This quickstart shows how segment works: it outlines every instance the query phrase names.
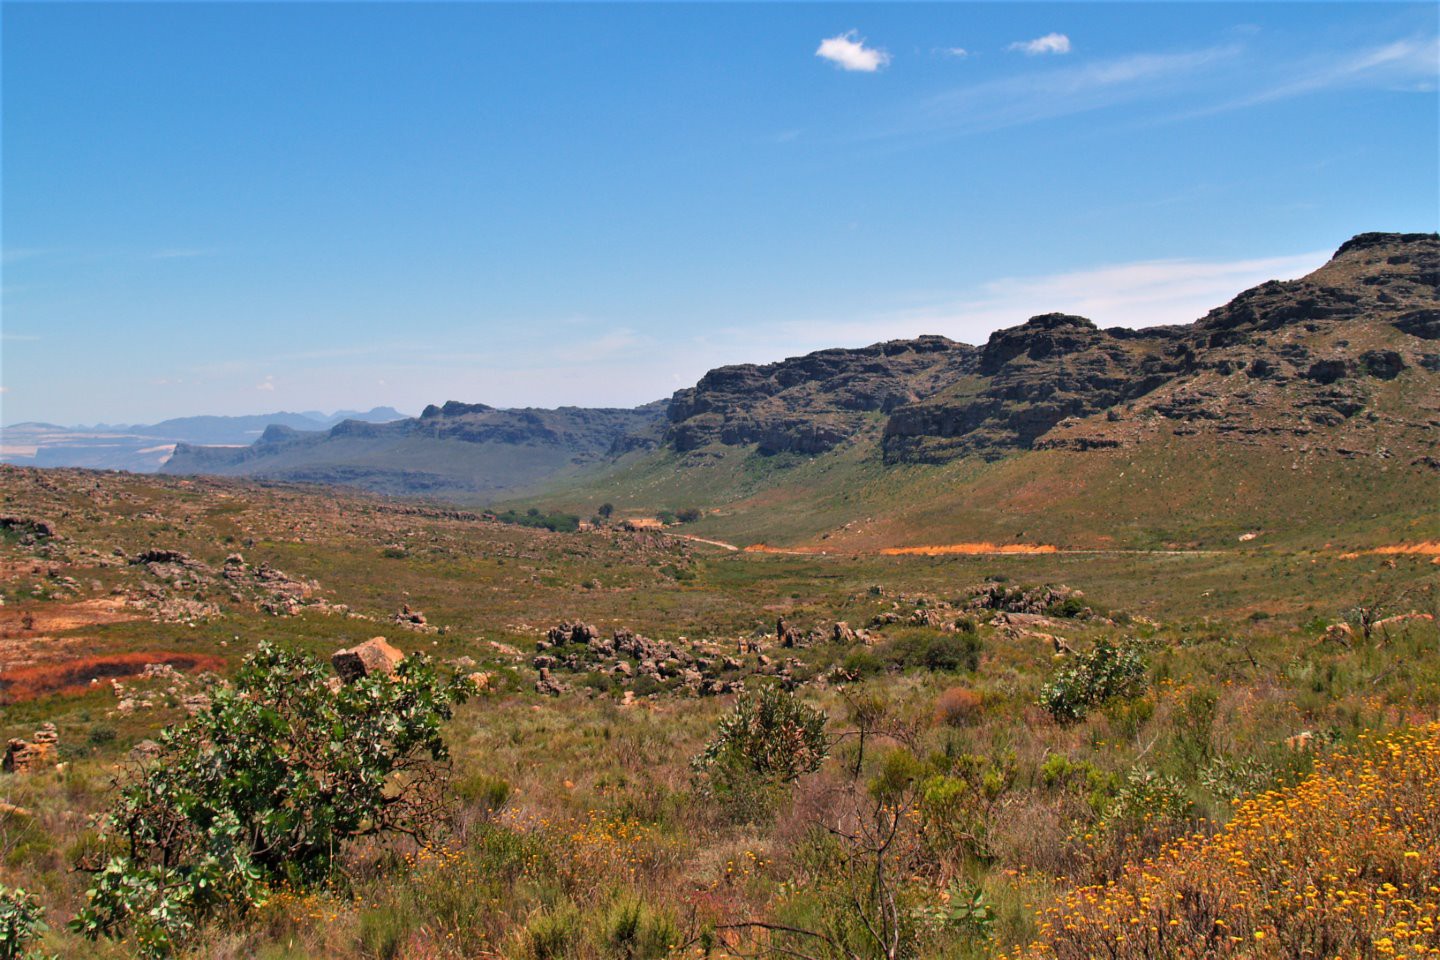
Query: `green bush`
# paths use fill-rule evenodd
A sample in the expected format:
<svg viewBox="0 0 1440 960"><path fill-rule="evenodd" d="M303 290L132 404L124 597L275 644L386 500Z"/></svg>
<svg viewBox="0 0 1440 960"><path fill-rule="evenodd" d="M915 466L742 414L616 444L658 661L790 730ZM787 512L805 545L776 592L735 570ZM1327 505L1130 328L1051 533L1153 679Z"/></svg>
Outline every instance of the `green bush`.
<svg viewBox="0 0 1440 960"><path fill-rule="evenodd" d="M819 768L828 753L829 744L825 734L826 715L777 686L767 686L758 693L745 693L739 697L732 712L720 721L716 734L691 764L699 772L712 774L747 774L762 782L787 783Z"/></svg>
<svg viewBox="0 0 1440 960"><path fill-rule="evenodd" d="M542 911L530 919L522 933L522 954L530 960L560 960L577 955L583 939L583 928L580 915L574 906L567 903L553 909Z"/></svg>
<svg viewBox="0 0 1440 960"><path fill-rule="evenodd" d="M602 927L604 940L601 946L604 954L617 960L657 960L668 955L680 939L679 928L668 914L656 910L640 899L622 898L607 910Z"/></svg>
<svg viewBox="0 0 1440 960"><path fill-rule="evenodd" d="M35 896L20 888L10 888L0 885L0 960L19 960L26 955L27 947L45 933L48 927L44 920L44 910Z"/></svg>
<svg viewBox="0 0 1440 960"><path fill-rule="evenodd" d="M888 651L889 659L901 667L921 669L933 672L974 672L978 667L983 643L974 632L960 632L935 634L923 632L902 636L893 641Z"/></svg>
<svg viewBox="0 0 1440 960"><path fill-rule="evenodd" d="M506 804L512 795L512 788L509 782L502 778L480 773L476 773L459 780L455 786L455 793L466 804L477 807L487 816L497 814Z"/></svg>
<svg viewBox="0 0 1440 960"><path fill-rule="evenodd" d="M1039 703L1060 724L1075 723L1085 718L1094 707L1115 698L1140 694L1145 689L1146 664L1133 645L1117 646L1102 638L1090 652L1078 654L1042 688Z"/></svg>
<svg viewBox="0 0 1440 960"><path fill-rule="evenodd" d="M232 683L218 688L209 707L190 721L161 733L159 756L137 768L120 790L103 829L123 849L100 868L71 927L91 939L129 934L131 945L150 957L172 953L213 915L236 916L263 902L272 886L306 887L325 881L348 842L363 836L405 835L422 839L444 814L447 751L439 727L470 689L463 677L442 681L424 655L407 656L394 675L375 674L331 690L329 672L312 657L263 644L243 662Z"/></svg>

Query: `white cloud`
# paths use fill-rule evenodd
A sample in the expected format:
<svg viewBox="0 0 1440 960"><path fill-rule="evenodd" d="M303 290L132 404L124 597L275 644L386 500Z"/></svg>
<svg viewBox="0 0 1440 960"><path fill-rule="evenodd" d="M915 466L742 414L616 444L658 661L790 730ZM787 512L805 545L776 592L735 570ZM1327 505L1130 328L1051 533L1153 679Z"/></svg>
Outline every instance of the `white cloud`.
<svg viewBox="0 0 1440 960"><path fill-rule="evenodd" d="M1067 35L1053 32L1028 41L1017 41L1009 46L1008 50L1024 52L1028 55L1057 54L1065 54L1071 51L1071 42Z"/></svg>
<svg viewBox="0 0 1440 960"><path fill-rule="evenodd" d="M1058 311L1087 317L1102 327L1138 327L1191 323L1244 290L1272 279L1292 279L1307 274L1327 261L1329 251L1313 251L1296 255L1228 261L1176 259L1114 264L1048 275L996 279L948 301L846 321L801 321L777 325L776 333L789 344L814 343L800 351L835 345L858 346L882 340L936 333L976 345L984 342L993 331L1017 325L1035 315Z"/></svg>
<svg viewBox="0 0 1440 960"><path fill-rule="evenodd" d="M959 58L963 58L969 56L969 51L961 47L949 47L951 48L946 48L942 51L945 55Z"/></svg>
<svg viewBox="0 0 1440 960"><path fill-rule="evenodd" d="M816 56L830 61L845 71L875 72L889 64L891 57L885 50L866 46L864 39L859 37L856 30L851 31L822 40L816 51Z"/></svg>
<svg viewBox="0 0 1440 960"><path fill-rule="evenodd" d="M267 375L263 381L256 385L255 389L261 391L272 392L275 390L274 375Z"/></svg>

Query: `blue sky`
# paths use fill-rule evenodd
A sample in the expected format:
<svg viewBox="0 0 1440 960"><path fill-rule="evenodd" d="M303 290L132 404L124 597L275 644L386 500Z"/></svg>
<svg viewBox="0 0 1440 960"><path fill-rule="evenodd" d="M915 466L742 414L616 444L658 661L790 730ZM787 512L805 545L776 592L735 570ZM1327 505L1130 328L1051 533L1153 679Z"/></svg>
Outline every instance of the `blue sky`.
<svg viewBox="0 0 1440 960"><path fill-rule="evenodd" d="M974 4L928 5L6 4L3 8L3 421L140 422L176 415L392 405L411 412L448 398L504 405L629 405L665 396L721 362L767 361L813 349L935 332L971 342L1047 309L1084 313L1103 325L1190 321L1256 281L1304 274L1356 231L1436 229L1440 206L1436 4Z"/></svg>

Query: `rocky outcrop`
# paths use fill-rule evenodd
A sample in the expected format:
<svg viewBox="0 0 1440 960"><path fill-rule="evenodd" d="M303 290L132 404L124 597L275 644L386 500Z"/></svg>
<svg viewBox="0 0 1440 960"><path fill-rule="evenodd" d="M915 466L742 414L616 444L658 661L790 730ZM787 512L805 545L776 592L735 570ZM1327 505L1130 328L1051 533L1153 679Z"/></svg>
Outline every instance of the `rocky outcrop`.
<svg viewBox="0 0 1440 960"><path fill-rule="evenodd" d="M1028 448L1094 449L1135 444L1166 426L1180 436L1204 430L1223 438L1252 442L1267 436L1306 436L1317 427L1337 427L1366 410L1383 424L1386 413L1372 410L1382 385L1418 371L1435 372L1424 342L1440 336L1440 238L1432 234L1362 234L1343 245L1329 263L1301 280L1259 284L1190 326L1100 330L1084 318L1049 313L993 335L981 351L975 375L893 411L886 425L883 450L887 462L942 462L973 451L990 457ZM1410 386L1417 398L1440 398L1440 386L1431 378Z"/></svg>
<svg viewBox="0 0 1440 960"><path fill-rule="evenodd" d="M732 445L755 444L762 453L820 454L857 435L873 418L930 394L964 373L976 361L974 348L934 335L910 340L889 341L858 349L830 349L762 366L750 364L723 367L710 371L692 388L678 391L669 402L667 441L682 453L713 443Z"/></svg>
<svg viewBox="0 0 1440 960"><path fill-rule="evenodd" d="M1184 351L1175 349L1174 336L1167 328L1143 339L1124 329L1102 330L1083 317L1049 313L1033 318L1020 326L996 332L980 351L976 378L894 411L885 426L884 451L887 462L942 462L969 451L996 452L1030 447L1054 426L1067 418L1085 417L1149 392L1190 361Z"/></svg>
<svg viewBox="0 0 1440 960"><path fill-rule="evenodd" d="M17 738L9 740L1 767L4 772L20 776L35 774L55 767L58 760L58 733L53 723L44 723L36 732L30 741Z"/></svg>

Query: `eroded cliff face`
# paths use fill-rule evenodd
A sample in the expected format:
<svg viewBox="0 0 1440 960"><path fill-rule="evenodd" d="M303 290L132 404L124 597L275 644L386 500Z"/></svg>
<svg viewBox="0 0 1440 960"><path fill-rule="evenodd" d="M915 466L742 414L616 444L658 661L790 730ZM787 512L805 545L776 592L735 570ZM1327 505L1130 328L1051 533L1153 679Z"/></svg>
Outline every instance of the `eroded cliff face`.
<svg viewBox="0 0 1440 960"><path fill-rule="evenodd" d="M683 453L711 443L738 445L757 444L761 452L821 453L851 438L878 416L931 394L975 366L975 348L933 335L910 340L891 341L857 349L831 349L762 366L750 364L722 367L708 372L695 387L678 391L670 401L666 441Z"/></svg>
<svg viewBox="0 0 1440 960"><path fill-rule="evenodd" d="M1434 426L1440 395L1440 318L1440 241L1434 234L1363 234L1344 244L1328 264L1303 279L1255 286L1190 326L1100 330L1083 318L1051 313L994 334L980 352L976 375L893 411L886 425L883 451L888 462L940 462L971 452L992 456L1034 447L1083 449L1133 444L1165 428L1183 435L1204 430L1226 438L1259 442L1266 436L1305 437L1320 428L1353 427L1356 435ZM1403 379L1403 402L1386 384Z"/></svg>

